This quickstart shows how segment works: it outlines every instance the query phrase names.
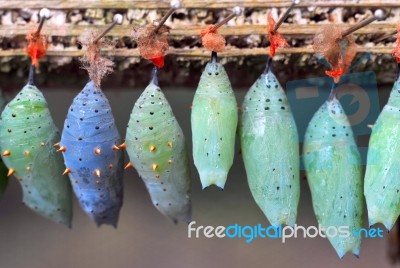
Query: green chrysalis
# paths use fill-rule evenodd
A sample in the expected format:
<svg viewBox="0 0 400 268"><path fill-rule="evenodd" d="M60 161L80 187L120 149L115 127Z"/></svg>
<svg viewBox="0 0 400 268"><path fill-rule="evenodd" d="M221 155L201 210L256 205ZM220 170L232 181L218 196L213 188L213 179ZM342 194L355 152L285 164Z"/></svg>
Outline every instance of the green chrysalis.
<svg viewBox="0 0 400 268"><path fill-rule="evenodd" d="M299 145L297 128L284 91L273 73L269 69L269 60L266 70L250 89L246 95L242 107L243 113L241 117L240 132L241 149L250 189L253 197L272 225L284 224L293 226L295 224L300 193L299 176Z"/></svg>
<svg viewBox="0 0 400 268"><path fill-rule="evenodd" d="M175 222L179 220L187 223L191 221L191 205L190 190L191 184L189 163L184 136L182 130L179 125L167 100L158 85L157 78L157 68L155 67L153 73L153 79L136 102L132 111L127 129L126 144L126 148L131 162L138 172L145 184L154 205L160 212Z"/></svg>
<svg viewBox="0 0 400 268"><path fill-rule="evenodd" d="M303 156L306 173L312 196L313 207L319 224L326 230L330 227L336 227L337 231L340 226L345 226L351 234L347 237L335 236L328 236L329 240L341 259L347 252L351 252L358 257L361 244L361 238L352 234L353 231L358 232L363 225L363 204L362 185L361 160L356 143L354 139L352 129L341 105L334 95L335 88L329 98L319 109L314 115L309 124L306 131L303 152Z"/></svg>
<svg viewBox="0 0 400 268"><path fill-rule="evenodd" d="M388 230L392 228L400 213L400 182L399 178L400 170L400 153L399 149L400 143L399 137L400 133L400 78L398 78L393 87L388 102L384 107L375 124L373 127L369 142L364 188L364 192L367 204L369 224L370 226L376 223L383 223Z"/></svg>
<svg viewBox="0 0 400 268"><path fill-rule="evenodd" d="M203 189L213 184L223 189L226 181L229 170L233 163L235 140L238 119L237 104L229 79L222 65L217 60L216 55L213 51L212 61L207 64L201 78L193 100L191 118L194 163L199 173Z"/></svg>
<svg viewBox="0 0 400 268"><path fill-rule="evenodd" d="M53 145L60 140L60 135L52 119L45 99L43 95L33 83L31 80L17 95L13 100L8 103L1 116L0 125L0 149L3 153L2 158L5 164L10 169L9 174L14 174L22 186L23 196L23 203L37 213L56 222L70 226L72 217L72 193L68 178L61 175L65 169L62 156L57 153ZM31 74L34 72L32 67Z"/></svg>

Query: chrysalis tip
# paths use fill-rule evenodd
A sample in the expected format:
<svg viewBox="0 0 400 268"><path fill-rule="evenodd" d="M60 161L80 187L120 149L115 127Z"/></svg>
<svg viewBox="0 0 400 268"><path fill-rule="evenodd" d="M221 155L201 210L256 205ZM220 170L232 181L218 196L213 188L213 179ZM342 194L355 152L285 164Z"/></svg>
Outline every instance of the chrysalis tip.
<svg viewBox="0 0 400 268"><path fill-rule="evenodd" d="M120 14L115 14L113 18L113 22L120 25L123 23L123 16Z"/></svg>
<svg viewBox="0 0 400 268"><path fill-rule="evenodd" d="M12 168L11 167L8 171L7 175L8 177L14 174L15 172L16 171Z"/></svg>
<svg viewBox="0 0 400 268"><path fill-rule="evenodd" d="M157 164L152 164L152 170L155 171L157 170L158 166Z"/></svg>
<svg viewBox="0 0 400 268"><path fill-rule="evenodd" d="M211 58L211 62L214 63L218 63L218 59L217 52L213 51L212 50Z"/></svg>
<svg viewBox="0 0 400 268"><path fill-rule="evenodd" d="M114 145L113 145L112 149L115 150L120 150L120 148L118 146Z"/></svg>
<svg viewBox="0 0 400 268"><path fill-rule="evenodd" d="M71 169L67 168L66 168L64 172L61 174L64 175L71 173Z"/></svg>
<svg viewBox="0 0 400 268"><path fill-rule="evenodd" d="M157 67L153 67L152 72L151 79L150 83L155 84L153 85L159 86L158 75L158 69Z"/></svg>
<svg viewBox="0 0 400 268"><path fill-rule="evenodd" d="M39 12L39 16L42 18L49 19L51 14L50 10L46 8L42 8Z"/></svg>
<svg viewBox="0 0 400 268"><path fill-rule="evenodd" d="M65 146L61 146L56 152L66 152L66 147Z"/></svg>
<svg viewBox="0 0 400 268"><path fill-rule="evenodd" d="M126 145L127 144L123 143L117 147L120 149L126 149Z"/></svg>
<svg viewBox="0 0 400 268"><path fill-rule="evenodd" d="M132 168L133 166L133 165L130 161L129 163L125 165L124 169Z"/></svg>

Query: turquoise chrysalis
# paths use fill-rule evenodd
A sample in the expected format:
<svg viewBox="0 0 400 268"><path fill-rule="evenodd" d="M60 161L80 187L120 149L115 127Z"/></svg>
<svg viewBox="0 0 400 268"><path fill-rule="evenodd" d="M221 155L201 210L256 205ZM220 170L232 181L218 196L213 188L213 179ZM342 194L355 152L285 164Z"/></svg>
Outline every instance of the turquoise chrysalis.
<svg viewBox="0 0 400 268"><path fill-rule="evenodd" d="M191 117L191 121L193 148L193 156L195 165L199 173L203 189L213 184L223 189L226 181L228 172L232 165L234 156L235 136L238 122L237 103L228 77L222 64L217 61L217 54L213 52L211 61L206 66L201 78L193 100Z"/></svg>
<svg viewBox="0 0 400 268"><path fill-rule="evenodd" d="M303 151L303 158L308 182L311 192L314 211L319 224L325 229L333 226L337 230L342 226L346 227L350 233L348 237L334 236L328 236L329 241L335 249L341 259L347 252L351 252L358 257L361 244L361 237L352 234L353 231L357 232L363 227L363 206L361 160L360 156L349 121L340 103L335 96L335 87L331 93L328 100L324 103L314 115L308 125L305 135Z"/></svg>
<svg viewBox="0 0 400 268"><path fill-rule="evenodd" d="M300 193L299 176L299 145L297 129L287 98L280 84L270 69L271 59L269 59L265 71L246 94L242 107L243 112L240 123L240 134L241 150L246 170L248 183L252 194L257 204L273 226L284 224L293 226L295 224Z"/></svg>
<svg viewBox="0 0 400 268"><path fill-rule="evenodd" d="M72 218L72 196L71 187L67 177L62 176L62 173L65 168L63 161L62 156L56 153L53 146L60 139L60 135L51 117L46 100L43 95L33 83L33 79L34 67L32 66L30 72L30 78L28 84L19 92L15 98L8 103L1 116L0 125L0 149L3 153L2 158L5 164L9 169L9 174L14 174L22 186L23 196L23 203L37 213L56 222L70 226Z"/></svg>
<svg viewBox="0 0 400 268"><path fill-rule="evenodd" d="M366 200L368 212L368 217L370 226L376 223L383 223L388 230L391 230L400 213L400 182L399 178L400 170L400 154L399 150L400 142L400 120L400 77L398 77L391 91L388 102L384 107L372 129L369 145L367 160L364 188L364 193Z"/></svg>
<svg viewBox="0 0 400 268"><path fill-rule="evenodd" d="M153 204L161 213L175 222L179 220L187 223L191 221L191 205L190 190L191 184L188 154L184 136L182 130L179 125L167 100L158 85L157 74L157 68L154 67L152 80L136 102L132 111L127 129L126 144L126 148L131 162L136 169L143 180L150 195Z"/></svg>

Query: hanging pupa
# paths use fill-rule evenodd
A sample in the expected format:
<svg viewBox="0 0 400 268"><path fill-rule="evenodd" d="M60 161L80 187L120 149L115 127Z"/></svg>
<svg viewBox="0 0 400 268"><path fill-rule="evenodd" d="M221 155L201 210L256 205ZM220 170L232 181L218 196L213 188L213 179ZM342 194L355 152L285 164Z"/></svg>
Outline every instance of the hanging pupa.
<svg viewBox="0 0 400 268"><path fill-rule="evenodd" d="M296 125L285 93L270 67L271 57L264 72L249 90L244 99L240 124L240 134L241 150L246 170L247 178L251 192L257 204L264 213L272 225L286 224L291 226L295 224L300 193L299 174L299 143Z"/></svg>
<svg viewBox="0 0 400 268"><path fill-rule="evenodd" d="M188 156L185 140L183 133L166 98L158 85L157 74L157 68L154 66L152 80L141 95L135 104L131 114L127 130L126 142L126 148L131 162L136 169L143 180L150 195L153 204L161 213L175 222L179 220L188 223L191 221L191 205L190 190L191 186L190 171Z"/></svg>
<svg viewBox="0 0 400 268"><path fill-rule="evenodd" d="M237 104L228 76L222 64L218 62L216 53L213 51L211 60L206 66L201 76L199 84L195 94L192 106L191 121L193 148L193 156L195 165L199 173L203 189L213 184L223 189L227 178L227 175L233 163L236 131L238 119Z"/></svg>
<svg viewBox="0 0 400 268"><path fill-rule="evenodd" d="M326 231L327 237L341 259L348 252L352 252L355 256L359 255L361 244L361 236L356 235L363 226L363 204L361 159L351 126L345 113L340 103L336 97L337 84L335 82L328 99L313 116L306 129L303 150L303 158L306 174L312 197L313 206L318 222ZM342 74L346 72L356 52L356 47L353 36L346 35L336 26L332 25L316 35L314 47L318 53L324 54L335 73L327 72L328 75L333 77L335 81L339 81ZM343 226L348 227L349 236L341 235L330 236L327 228L335 228L339 231Z"/></svg>
<svg viewBox="0 0 400 268"><path fill-rule="evenodd" d="M358 232L363 226L363 204L361 160L357 145L354 139L351 127L347 117L340 103L335 96L335 89L333 89L329 98L319 109L314 115L307 128L305 135L303 151L303 159L305 167L307 179L311 192L313 206L318 222L325 230L330 227L337 228L338 231L341 226L348 226L348 230L350 234L348 237L334 236L328 236L329 240L341 259L347 252L351 252L358 257L361 244L361 238L351 232Z"/></svg>
<svg viewBox="0 0 400 268"><path fill-rule="evenodd" d="M60 136L57 128L54 124L49 111L47 103L42 93L34 84L34 73L38 58L44 56L47 48L46 38L38 30L29 33L27 37L28 41L28 46L27 50L32 60L32 65L30 69L28 84L18 93L16 97L7 104L1 116L0 125L0 149L4 163L9 168L8 175L14 175L22 185L23 203L37 213L55 222L70 226L72 218L72 196L70 182L61 175L64 168L62 157L54 152L53 144L59 140ZM41 10L41 26L49 14L49 10Z"/></svg>
<svg viewBox="0 0 400 268"><path fill-rule="evenodd" d="M395 49L393 54L396 58L398 63L398 76L391 91L388 102L384 107L373 127L369 142L364 188L364 193L367 205L369 224L371 226L377 223L383 223L388 230L391 230L400 213L400 182L398 178L400 163L400 156L397 149L400 144L399 136L400 132L400 70L400 24L398 27L399 31Z"/></svg>
<svg viewBox="0 0 400 268"><path fill-rule="evenodd" d="M123 198L123 151L116 147L122 142L114 120L109 102L100 88L100 83L103 76L112 71L113 62L100 56L100 48L104 43L100 40L96 41L96 36L92 33L84 33L80 39L83 45L88 47L88 51L81 60L84 66L88 71L91 80L75 98L68 111L64 126L58 151L63 153L66 167L64 174L68 174L75 193L83 209L99 227L102 224L109 224L116 227Z"/></svg>

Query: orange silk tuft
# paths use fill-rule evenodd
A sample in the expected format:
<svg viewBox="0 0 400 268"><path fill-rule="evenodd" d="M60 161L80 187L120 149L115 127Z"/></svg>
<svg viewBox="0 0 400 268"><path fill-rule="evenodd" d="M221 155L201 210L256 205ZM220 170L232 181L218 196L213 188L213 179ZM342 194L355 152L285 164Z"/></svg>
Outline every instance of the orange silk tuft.
<svg viewBox="0 0 400 268"><path fill-rule="evenodd" d="M356 54L357 50L357 46L355 42L354 38L351 34L343 38L341 33L342 31L340 27L336 25L328 25L315 35L313 47L316 53L324 57L331 66L331 70L325 72L334 79L335 83L338 83L342 74L345 74L348 70Z"/></svg>
<svg viewBox="0 0 400 268"><path fill-rule="evenodd" d="M269 12L267 17L268 23L268 33L270 44L270 56L273 58L278 48L289 47L289 45L283 36L277 31L273 31L274 27L275 27L276 23L272 16L271 12Z"/></svg>
<svg viewBox="0 0 400 268"><path fill-rule="evenodd" d="M399 62L400 64L400 22L397 27L397 38L395 47L392 54L396 59L398 64Z"/></svg>
<svg viewBox="0 0 400 268"><path fill-rule="evenodd" d="M85 31L79 38L80 43L87 48L86 52L80 59L83 68L87 70L90 78L94 83L97 88L100 88L102 78L107 75L113 71L114 63L109 59L101 56L101 48L109 45L104 39L100 39L96 44L94 41L97 36L94 32L89 31Z"/></svg>
<svg viewBox="0 0 400 268"><path fill-rule="evenodd" d="M164 65L164 56L166 55L169 48L167 37L170 28L164 25L155 33L156 26L153 24L151 24L134 30L133 38L137 43L139 50L139 52L143 58L147 59L153 62L153 64L159 68L162 68Z"/></svg>
<svg viewBox="0 0 400 268"><path fill-rule="evenodd" d="M202 39L202 43L205 48L211 51L218 52L222 52L225 48L225 44L226 42L224 37L219 34L218 35L218 30L214 28L214 25L210 25L203 29L201 30L200 35Z"/></svg>
<svg viewBox="0 0 400 268"><path fill-rule="evenodd" d="M32 64L36 67L38 67L38 60L43 57L45 56L47 50L49 45L47 41L47 39L45 35L37 34L37 29L31 29L26 36L26 41L27 39L28 43L26 47L26 51L31 58Z"/></svg>

